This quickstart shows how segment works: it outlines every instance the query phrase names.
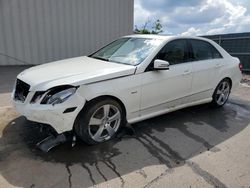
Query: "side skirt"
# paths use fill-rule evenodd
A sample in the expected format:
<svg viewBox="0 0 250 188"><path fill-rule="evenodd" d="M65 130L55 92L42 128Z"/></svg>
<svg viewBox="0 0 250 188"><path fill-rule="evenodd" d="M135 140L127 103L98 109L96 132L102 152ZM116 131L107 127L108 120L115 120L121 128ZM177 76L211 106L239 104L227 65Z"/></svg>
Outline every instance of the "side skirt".
<svg viewBox="0 0 250 188"><path fill-rule="evenodd" d="M195 102L184 104L177 106L165 109L158 111L142 116L131 119L127 119L128 123L134 123L145 120L151 118L164 114L175 111L181 109L188 107L197 105L202 104L208 103L212 101L212 98L206 98L208 99L203 99Z"/></svg>

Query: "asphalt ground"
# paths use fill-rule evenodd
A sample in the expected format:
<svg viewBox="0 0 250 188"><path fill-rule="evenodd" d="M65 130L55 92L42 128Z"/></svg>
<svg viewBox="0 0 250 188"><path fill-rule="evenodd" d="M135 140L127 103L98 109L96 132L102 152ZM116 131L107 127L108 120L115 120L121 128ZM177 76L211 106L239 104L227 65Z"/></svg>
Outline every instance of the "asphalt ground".
<svg viewBox="0 0 250 188"><path fill-rule="evenodd" d="M224 108L215 109L206 104L184 109L154 118L132 125L136 134L128 134L126 130L122 131L119 137L105 143L94 146L88 146L78 140L73 149L70 142L66 142L46 153L42 152L37 148L36 143L43 139L49 134L46 128L41 132L41 127L47 126L28 121L17 113L9 104L0 106L0 187L88 187L92 186L99 187L250 187L250 182L250 88L241 86L238 90L233 93ZM10 84L6 84L5 89L0 90L9 97ZM10 83L15 79L8 79Z"/></svg>

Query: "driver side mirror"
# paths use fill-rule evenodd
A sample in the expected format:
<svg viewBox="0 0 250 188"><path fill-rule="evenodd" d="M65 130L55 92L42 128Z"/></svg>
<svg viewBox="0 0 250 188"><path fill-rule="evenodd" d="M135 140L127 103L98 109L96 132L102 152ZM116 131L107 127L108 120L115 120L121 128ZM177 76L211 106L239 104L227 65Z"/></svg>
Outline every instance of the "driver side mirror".
<svg viewBox="0 0 250 188"><path fill-rule="evenodd" d="M163 60L157 59L155 60L154 61L154 70L169 70L169 62Z"/></svg>

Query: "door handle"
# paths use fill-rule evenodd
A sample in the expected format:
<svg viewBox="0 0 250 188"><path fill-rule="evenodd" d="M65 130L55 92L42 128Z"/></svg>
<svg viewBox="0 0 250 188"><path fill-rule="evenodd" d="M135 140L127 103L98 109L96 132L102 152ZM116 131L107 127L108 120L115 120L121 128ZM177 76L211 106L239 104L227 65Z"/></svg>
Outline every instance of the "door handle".
<svg viewBox="0 0 250 188"><path fill-rule="evenodd" d="M182 75L187 75L191 74L191 71L189 70L185 70Z"/></svg>
<svg viewBox="0 0 250 188"><path fill-rule="evenodd" d="M224 66L220 63L217 63L215 67L218 68Z"/></svg>

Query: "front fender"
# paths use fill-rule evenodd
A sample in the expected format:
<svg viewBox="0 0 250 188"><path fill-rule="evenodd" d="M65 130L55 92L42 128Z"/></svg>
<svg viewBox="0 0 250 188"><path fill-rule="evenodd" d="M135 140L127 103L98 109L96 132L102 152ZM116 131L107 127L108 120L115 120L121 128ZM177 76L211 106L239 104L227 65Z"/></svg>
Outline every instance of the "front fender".
<svg viewBox="0 0 250 188"><path fill-rule="evenodd" d="M93 83L91 84L81 85L78 90L82 97L89 101L95 98L103 96L111 96L116 98L120 100L123 104L126 110L128 119L131 118L137 115L135 114L139 112L140 105L141 87L141 76L139 75L130 75L132 76L128 76L116 79Z"/></svg>

